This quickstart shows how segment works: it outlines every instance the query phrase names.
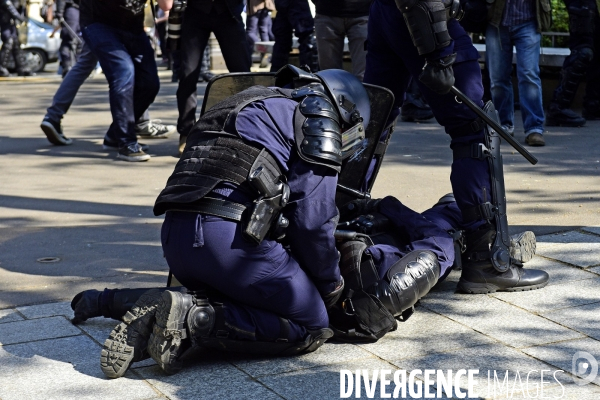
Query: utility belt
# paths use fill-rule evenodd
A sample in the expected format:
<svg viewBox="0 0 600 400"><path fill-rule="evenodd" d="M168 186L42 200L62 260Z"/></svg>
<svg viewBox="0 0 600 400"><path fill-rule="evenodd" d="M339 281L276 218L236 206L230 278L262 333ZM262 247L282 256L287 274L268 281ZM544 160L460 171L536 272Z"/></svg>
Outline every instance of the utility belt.
<svg viewBox="0 0 600 400"><path fill-rule="evenodd" d="M286 180L275 160L264 148L258 155L249 170L246 181L258 194L257 198L250 203L244 204L224 199L210 197L208 194L197 201L190 207L185 210L169 208L173 211L181 211L196 212L221 217L233 221L242 223L244 237L257 244L267 237L274 240L281 239L285 236L285 230L290 223L281 213L289 201L290 191Z"/></svg>

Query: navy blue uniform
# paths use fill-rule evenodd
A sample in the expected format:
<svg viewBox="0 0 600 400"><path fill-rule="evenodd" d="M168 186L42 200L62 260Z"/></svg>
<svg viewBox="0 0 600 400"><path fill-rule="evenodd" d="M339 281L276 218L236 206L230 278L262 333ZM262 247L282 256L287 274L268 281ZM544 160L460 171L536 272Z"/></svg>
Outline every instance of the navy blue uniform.
<svg viewBox="0 0 600 400"><path fill-rule="evenodd" d="M393 0L375 0L371 8L369 22L367 62L364 82L387 87L395 94L396 106L400 106L404 98L404 94L411 76L419 83L419 88L432 109L437 120L452 137L451 148L461 147L484 142L484 129L473 132L469 125L478 117L467 106L458 102L452 94L438 95L417 80L425 62L425 58L419 55L414 45L401 13ZM453 52L457 54L453 67L456 86L477 104L482 105L483 90L480 67L477 60L479 56L470 38L456 20L448 20L448 31L453 41L450 45L430 57L442 57ZM453 162L450 180L458 206L463 211L490 200L490 177L487 159L461 158ZM468 228L473 229L484 221L475 221Z"/></svg>
<svg viewBox="0 0 600 400"><path fill-rule="evenodd" d="M333 235L337 214L335 199L337 176L331 169L306 163L297 156L294 143L293 115L297 102L288 99L277 98L256 101L245 107L238 115L236 127L239 134L246 142L267 148L278 162L287 178L291 193L290 202L283 212L290 222L286 232L290 247L290 251L274 240L265 239L257 246L243 239L240 223L213 216L190 212L168 211L162 230L162 243L166 259L174 275L183 285L192 290L207 284L233 300L227 303L226 323L250 332L255 332L255 338L264 340L281 338L279 316L289 319L291 329L287 338L290 342L303 340L306 333L305 328L320 329L328 326L328 317L320 293L326 294L332 291L340 279L338 253ZM223 183L212 190L211 197L219 197L242 203L252 199L231 184Z"/></svg>

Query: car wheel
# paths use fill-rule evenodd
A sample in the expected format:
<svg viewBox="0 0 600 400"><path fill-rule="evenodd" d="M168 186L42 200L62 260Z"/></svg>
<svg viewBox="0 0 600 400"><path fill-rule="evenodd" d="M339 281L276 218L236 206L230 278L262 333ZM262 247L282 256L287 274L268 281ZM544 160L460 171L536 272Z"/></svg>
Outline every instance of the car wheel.
<svg viewBox="0 0 600 400"><path fill-rule="evenodd" d="M25 56L27 65L31 71L36 73L44 70L47 62L47 55L43 50L35 48L31 48L29 49L24 49Z"/></svg>

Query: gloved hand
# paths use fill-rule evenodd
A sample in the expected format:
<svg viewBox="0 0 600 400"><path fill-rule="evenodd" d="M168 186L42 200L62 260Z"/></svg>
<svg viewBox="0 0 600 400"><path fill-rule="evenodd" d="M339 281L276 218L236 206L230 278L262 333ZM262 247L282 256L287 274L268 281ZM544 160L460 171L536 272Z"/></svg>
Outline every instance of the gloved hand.
<svg viewBox="0 0 600 400"><path fill-rule="evenodd" d="M342 276L341 279L336 285L335 289L331 292L322 296L322 298L325 304L327 310L334 306L342 294L344 287L344 280Z"/></svg>
<svg viewBox="0 0 600 400"><path fill-rule="evenodd" d="M419 77L420 81L433 91L439 94L446 94L449 92L455 81L452 66L456 58L456 52L443 58L436 60L427 60Z"/></svg>
<svg viewBox="0 0 600 400"><path fill-rule="evenodd" d="M63 18L61 17L56 17L52 19L52 24L54 28L60 28L62 26Z"/></svg>
<svg viewBox="0 0 600 400"><path fill-rule="evenodd" d="M173 2L172 7L170 11L179 13L180 12L184 12L187 6L187 0L173 0Z"/></svg>

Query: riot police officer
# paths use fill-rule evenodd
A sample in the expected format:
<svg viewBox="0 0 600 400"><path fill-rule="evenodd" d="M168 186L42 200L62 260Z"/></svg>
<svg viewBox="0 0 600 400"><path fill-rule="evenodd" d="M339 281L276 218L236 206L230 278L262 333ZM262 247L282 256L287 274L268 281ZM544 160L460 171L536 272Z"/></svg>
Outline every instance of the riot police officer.
<svg viewBox="0 0 600 400"><path fill-rule="evenodd" d="M458 289L467 293L488 293L498 291L532 290L545 286L549 278L544 271L524 269L510 257L502 161L498 143L492 140L489 128L473 111L449 93L453 84L475 102L482 106L483 87L477 52L467 34L455 18L458 12L457 0L447 7L441 0L375 0L371 8L369 24L367 64L364 82L386 87L393 91L399 106L410 76L417 80L422 93L432 109L437 120L451 137L451 147L454 157L450 179L466 232L466 251ZM489 102L483 110L490 115L496 116L492 106Z"/></svg>
<svg viewBox="0 0 600 400"><path fill-rule="evenodd" d="M0 0L0 37L2 40L2 47L0 50L0 76L9 76L9 72L6 68L11 52L16 66L18 76L30 76L33 74L26 65L25 56L20 46L20 42L16 26L17 22L25 22L25 17L23 12L23 8L18 0Z"/></svg>
<svg viewBox="0 0 600 400"><path fill-rule="evenodd" d="M569 17L569 44L570 54L564 61L559 84L555 90L548 111L546 119L546 126L565 126L574 127L583 126L587 119L600 119L600 18L597 3L593 0L564 0ZM583 118L570 109L580 83L587 73L587 84L583 107Z"/></svg>
<svg viewBox="0 0 600 400"><path fill-rule="evenodd" d="M81 51L82 46L76 35L80 35L79 18L79 0L56 0L57 7L53 22L54 26L60 26L66 24L69 28L63 26L61 33L61 44L59 50L63 78L69 71L77 59L78 55Z"/></svg>

